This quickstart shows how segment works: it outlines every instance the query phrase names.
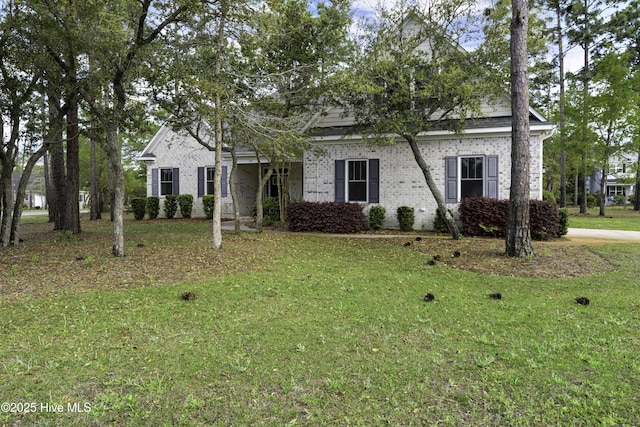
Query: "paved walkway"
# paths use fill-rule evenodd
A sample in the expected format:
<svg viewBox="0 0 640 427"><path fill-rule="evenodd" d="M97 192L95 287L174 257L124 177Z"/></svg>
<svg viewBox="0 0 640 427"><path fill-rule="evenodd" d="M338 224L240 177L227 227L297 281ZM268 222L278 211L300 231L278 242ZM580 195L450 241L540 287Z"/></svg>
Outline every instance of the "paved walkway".
<svg viewBox="0 0 640 427"><path fill-rule="evenodd" d="M573 228L569 228L568 234L563 237L564 241L568 240L579 244L591 242L640 242L640 231L606 230ZM343 237L381 238L406 237L408 235L378 234L338 234L334 236ZM234 230L234 225L233 221L224 221L222 224L222 230ZM255 228L248 227L242 223L241 228L242 231L255 231Z"/></svg>

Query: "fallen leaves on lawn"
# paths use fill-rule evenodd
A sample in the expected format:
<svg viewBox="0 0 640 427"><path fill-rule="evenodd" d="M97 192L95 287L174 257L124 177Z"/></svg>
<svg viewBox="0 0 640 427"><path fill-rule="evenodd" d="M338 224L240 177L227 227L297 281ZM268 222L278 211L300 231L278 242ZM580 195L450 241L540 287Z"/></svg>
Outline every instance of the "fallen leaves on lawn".
<svg viewBox="0 0 640 427"><path fill-rule="evenodd" d="M268 269L282 247L290 247L291 239L306 238L300 234L284 232L225 234L222 249L214 250L211 246L211 235L204 233L187 234L189 242L183 242L184 235L172 236L170 227L179 228L179 223L174 220L166 220L167 235L150 237L140 230L125 233L125 258L111 257L111 223L103 220L83 223L83 232L78 235L69 235L52 231L51 223L24 224L21 229L26 243L4 249L0 258L0 271L4 271L0 291L5 301L29 297L40 297L100 289L109 290L163 285L193 280L203 280L230 274ZM413 236L385 236L381 241L403 247L410 237L412 243L403 249L422 252L431 260L455 269L467 270L479 273L526 277L553 278L583 276L613 271L615 266L583 246L549 242L534 242L535 258L509 258L504 253L504 241L484 238L465 238L456 242L445 236L423 233L418 240ZM346 244L342 239L363 239L366 235L334 237L336 244ZM162 220L155 220L154 224L164 226ZM321 256L303 252L300 256Z"/></svg>

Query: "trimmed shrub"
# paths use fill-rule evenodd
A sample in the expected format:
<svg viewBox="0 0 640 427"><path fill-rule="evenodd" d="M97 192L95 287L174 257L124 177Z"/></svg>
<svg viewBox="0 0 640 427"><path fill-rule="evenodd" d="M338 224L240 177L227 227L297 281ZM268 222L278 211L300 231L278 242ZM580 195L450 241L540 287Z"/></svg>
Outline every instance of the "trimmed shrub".
<svg viewBox="0 0 640 427"><path fill-rule="evenodd" d="M155 196L150 196L146 198L146 213L149 219L155 219L158 217L160 210L160 201L159 197Z"/></svg>
<svg viewBox="0 0 640 427"><path fill-rule="evenodd" d="M204 195L202 198L203 205L203 209L207 219L213 219L214 201L214 195L208 194L210 195Z"/></svg>
<svg viewBox="0 0 640 427"><path fill-rule="evenodd" d="M397 209L397 218L399 223L399 227L401 231L412 231L415 221L414 208L406 206L402 206Z"/></svg>
<svg viewBox="0 0 640 427"><path fill-rule="evenodd" d="M180 209L181 215L184 218L191 218L192 214L193 204L193 196L189 194L182 194L177 197L177 201Z"/></svg>
<svg viewBox="0 0 640 427"><path fill-rule="evenodd" d="M569 223L569 212L568 208L562 208L560 209L559 210L560 220L558 230L558 236L563 236L567 234L568 233Z"/></svg>
<svg viewBox="0 0 640 427"><path fill-rule="evenodd" d="M482 236L505 237L509 213L509 200L498 200L480 197L474 197L462 200L458 209L463 227L463 234L467 236ZM550 201L530 200L530 227L532 239L539 240L547 240L559 237L560 219L559 209L555 203Z"/></svg>
<svg viewBox="0 0 640 427"><path fill-rule="evenodd" d="M383 206L375 205L370 208L369 213L369 228L373 230L380 230L384 223L386 215L386 210Z"/></svg>
<svg viewBox="0 0 640 427"><path fill-rule="evenodd" d="M626 198L624 195L618 194L614 196L614 201L615 205L620 206L622 206L626 204Z"/></svg>
<svg viewBox="0 0 640 427"><path fill-rule="evenodd" d="M272 197L268 197L263 200L262 204L263 208L263 224L269 225L275 222L280 221L280 206L278 198ZM253 204L250 210L250 215L255 219L257 215L257 209L256 204Z"/></svg>
<svg viewBox="0 0 640 427"><path fill-rule="evenodd" d="M163 210L166 218L171 219L175 217L178 207L177 195L166 195L164 202L164 208Z"/></svg>
<svg viewBox="0 0 640 427"><path fill-rule="evenodd" d="M458 210L462 224L462 231L465 236L505 236L508 218L509 206L508 200L499 200L481 197L464 198L460 203Z"/></svg>
<svg viewBox="0 0 640 427"><path fill-rule="evenodd" d="M548 201L530 200L530 228L532 240L549 240L559 237L558 231L560 226L560 216L559 209L555 202Z"/></svg>
<svg viewBox="0 0 640 427"><path fill-rule="evenodd" d="M440 233L447 234L450 232L446 223L443 216L441 214L439 208L436 208L436 214L434 218L433 228L436 233ZM453 212L449 208L448 210L449 214L453 216Z"/></svg>
<svg viewBox="0 0 640 427"><path fill-rule="evenodd" d="M598 200L598 196L594 194L588 194L587 199L587 208L592 209L590 208L594 208L597 206L598 206L599 201Z"/></svg>
<svg viewBox="0 0 640 427"><path fill-rule="evenodd" d="M303 232L314 231L328 233L355 233L363 230L365 226L365 216L363 212L363 206L356 203L332 202L297 202L289 205L287 209L287 216L288 230L296 232Z"/></svg>
<svg viewBox="0 0 640 427"><path fill-rule="evenodd" d="M136 220L140 220L144 219L146 208L146 199L139 197L133 197L130 202L133 213Z"/></svg>

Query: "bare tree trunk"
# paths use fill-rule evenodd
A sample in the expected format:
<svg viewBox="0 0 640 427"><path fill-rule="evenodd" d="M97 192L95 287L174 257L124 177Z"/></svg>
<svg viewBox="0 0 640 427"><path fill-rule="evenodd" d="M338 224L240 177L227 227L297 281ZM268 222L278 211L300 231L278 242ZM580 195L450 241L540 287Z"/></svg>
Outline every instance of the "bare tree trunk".
<svg viewBox="0 0 640 427"><path fill-rule="evenodd" d="M606 193L605 188L606 190L607 174L607 166L603 165L604 166L601 171L600 187L599 200L599 216L606 216Z"/></svg>
<svg viewBox="0 0 640 427"><path fill-rule="evenodd" d="M443 216L453 240L458 240L462 237L454 218L450 214L443 197L432 176L431 171L420 151L414 135L405 135L404 137L407 141L413 153L415 159L425 178L427 185L436 201L439 211Z"/></svg>
<svg viewBox="0 0 640 427"><path fill-rule="evenodd" d="M55 96L49 95L49 126L58 128L60 130L52 133L57 140L49 148L51 167L51 199L49 204L50 214L53 218L54 226L54 230L64 230L67 222L67 193L65 171L65 163L62 137L63 131L63 124L60 112L60 102Z"/></svg>
<svg viewBox="0 0 640 427"><path fill-rule="evenodd" d="M640 150L637 154L638 158L636 165L636 178L634 196L634 210L638 211L639 209L640 211Z"/></svg>
<svg viewBox="0 0 640 427"><path fill-rule="evenodd" d="M6 147L6 151L0 148L0 208L1 212L0 231L0 247L6 247L9 242L9 234L10 226L9 222L12 218L13 200L13 182L12 178L15 162L15 155L16 145L10 142ZM0 130L0 141L4 144L5 140L4 129L4 121Z"/></svg>
<svg viewBox="0 0 640 427"><path fill-rule="evenodd" d="M222 99L219 87L215 96L215 157L214 180L214 198L213 221L213 249L219 249L222 245L221 218L221 210L222 200L221 193L222 151L223 138L222 111ZM228 5L226 1L222 1L221 6L219 22L217 43L214 66L214 77L217 84L221 81L221 67L223 51L223 43L225 43L226 20L228 9Z"/></svg>
<svg viewBox="0 0 640 427"><path fill-rule="evenodd" d="M232 168L230 173L229 182L229 189L231 196L233 205L234 213L234 230L237 234L241 231L240 226L240 209L239 205L236 191L237 171L237 154L233 146L230 151L232 158Z"/></svg>
<svg viewBox="0 0 640 427"><path fill-rule="evenodd" d="M587 180L587 158L585 153L583 153L581 159L581 170L579 176L579 187L580 185L579 191L581 195L580 204L580 213L585 214L587 213L587 184L586 186Z"/></svg>
<svg viewBox="0 0 640 427"><path fill-rule="evenodd" d="M123 222L124 206L124 170L122 165L121 148L118 136L118 123L115 119L104 122L106 137L106 145L109 167L112 175L113 183L111 190L112 194L113 230L113 234L112 255L119 257L123 257L125 253L124 250L124 226Z"/></svg>
<svg viewBox="0 0 640 427"><path fill-rule="evenodd" d="M90 165L90 220L96 220L101 219L102 205L102 195L100 190L98 177L100 175L97 169L97 146L96 141L92 138L91 142Z"/></svg>
<svg viewBox="0 0 640 427"><path fill-rule="evenodd" d="M219 249L222 245L221 218L221 208L222 202L221 191L222 147L223 139L222 134L223 130L221 114L219 109L221 98L219 94L216 95L216 100L215 149L214 185L214 193L216 196L214 197L213 218L213 249Z"/></svg>
<svg viewBox="0 0 640 427"><path fill-rule="evenodd" d="M583 35L584 39L582 47L584 51L583 84L583 101L582 134L585 153L584 151L582 155L582 169L583 179L581 191L583 195L580 206L580 213L587 214L587 193L586 189L587 171L587 156L586 152L588 144L587 139L587 133L589 106L589 81L590 77L589 72L589 45L587 36L589 33L588 0L584 0L584 31Z"/></svg>
<svg viewBox="0 0 640 427"><path fill-rule="evenodd" d="M51 186L50 171L49 164L50 160L48 155L49 151L44 154L43 166L44 176L45 198L45 206L42 207L47 209L49 218L49 222L53 222L54 219L50 207L50 201L52 197L53 192Z"/></svg>
<svg viewBox="0 0 640 427"><path fill-rule="evenodd" d="M282 174L282 179L281 188L282 186L281 196L283 200L282 205L280 212L280 221L287 223L287 210L289 205L290 193L290 178L292 170L292 162L288 160L285 164L288 174Z"/></svg>
<svg viewBox="0 0 640 427"><path fill-rule="evenodd" d="M9 234L11 226L9 222L13 217L13 188L12 174L13 168L8 163L3 161L2 164L2 168L0 171L0 187L1 193L0 206L2 210L2 219L0 225L0 247L6 247L9 243Z"/></svg>
<svg viewBox="0 0 640 427"><path fill-rule="evenodd" d="M509 217L506 235L506 254L513 257L525 257L534 255L531 239L529 203L530 191L529 175L530 165L529 131L529 102L527 50L528 16L528 4L526 0L513 0L512 5L511 40L511 81L512 127L511 182L509 208Z"/></svg>
<svg viewBox="0 0 640 427"><path fill-rule="evenodd" d="M564 136L564 130L565 120L564 116L565 102L565 89L564 66L564 53L563 44L562 21L562 5L561 1L557 1L556 6L557 30L559 69L559 112L558 125L560 141L560 207L566 207L566 187L567 183L566 168L566 154Z"/></svg>
<svg viewBox="0 0 640 427"><path fill-rule="evenodd" d="M114 209L115 203L115 190L114 192L115 185L115 181L113 169L110 166L110 161L111 160L107 159L108 166L107 170L107 174L109 193L109 201L110 219L113 223L115 217L115 213Z"/></svg>
<svg viewBox="0 0 640 427"><path fill-rule="evenodd" d="M13 211L13 218L11 226L9 241L9 245L17 245L19 241L18 233L20 221L23 209L23 201L29 179L35 165L39 159L43 156L47 149L45 142L36 152L35 152L30 156L23 170L16 193L15 203Z"/></svg>
<svg viewBox="0 0 640 427"><path fill-rule="evenodd" d="M72 94L67 101L68 105L67 118L67 150L66 154L67 158L66 178L67 206L68 214L66 218L65 229L77 234L81 232L79 205L79 192L80 188L79 183L79 137L78 114L78 102L76 94ZM70 77L75 80L74 76Z"/></svg>
<svg viewBox="0 0 640 427"><path fill-rule="evenodd" d="M259 233L263 231L263 220L264 216L263 209L263 197L264 187L272 175L274 170L273 166L270 165L265 175L262 175L262 164L260 160L260 155L256 150L256 154L258 161L258 186L256 194L256 231Z"/></svg>

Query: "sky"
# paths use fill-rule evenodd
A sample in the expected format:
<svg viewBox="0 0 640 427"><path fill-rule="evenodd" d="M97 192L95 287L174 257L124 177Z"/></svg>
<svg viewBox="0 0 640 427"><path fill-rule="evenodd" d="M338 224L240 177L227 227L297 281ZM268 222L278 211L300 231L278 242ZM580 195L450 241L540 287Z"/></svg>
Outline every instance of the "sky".
<svg viewBox="0 0 640 427"><path fill-rule="evenodd" d="M395 0L354 0L352 4L352 9L354 12L354 16L356 19L373 15L375 15L375 9L380 4L390 7L398 2ZM582 68L584 64L584 55L583 50L578 45L565 52L565 72L576 72ZM492 4L492 0L483 0L478 4L478 8L484 9ZM567 48L567 44L565 41L565 49Z"/></svg>

